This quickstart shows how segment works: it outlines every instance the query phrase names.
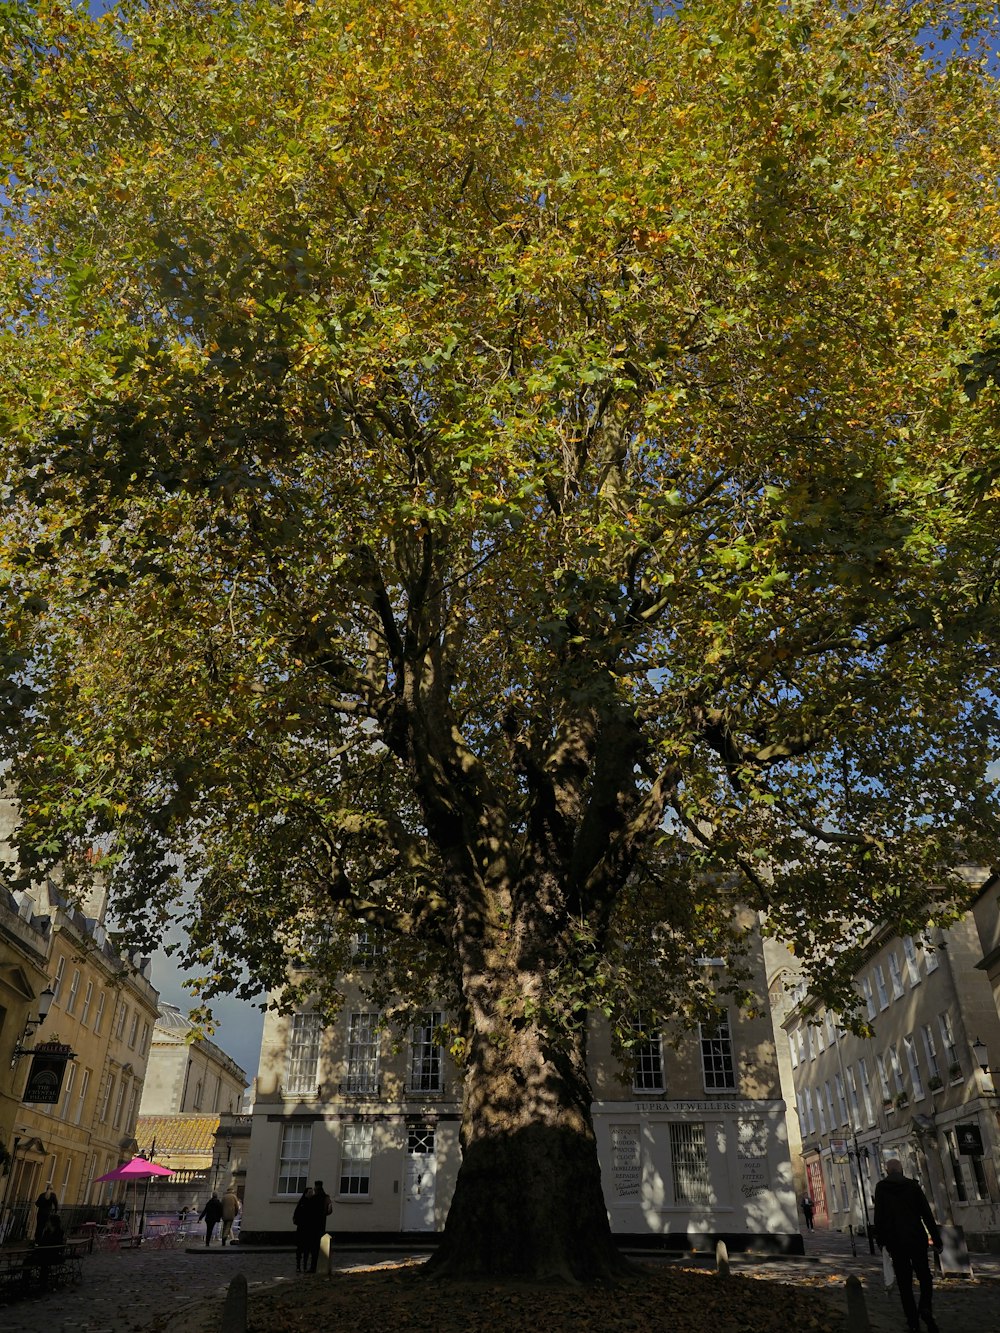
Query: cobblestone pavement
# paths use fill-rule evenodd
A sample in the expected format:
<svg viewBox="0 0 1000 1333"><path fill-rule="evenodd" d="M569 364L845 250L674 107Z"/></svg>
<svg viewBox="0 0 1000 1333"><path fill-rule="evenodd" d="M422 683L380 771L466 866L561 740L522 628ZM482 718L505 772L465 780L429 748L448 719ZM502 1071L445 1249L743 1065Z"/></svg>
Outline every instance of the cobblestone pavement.
<svg viewBox="0 0 1000 1333"><path fill-rule="evenodd" d="M218 1325L214 1312L219 1309L230 1279L241 1271L251 1285L269 1286L282 1281L317 1281L323 1278L295 1276L293 1250L223 1248L176 1250L147 1249L88 1255L84 1262L84 1282L77 1287L36 1296L0 1308L0 1328L5 1333L207 1333ZM845 1282L849 1275L857 1276L864 1287L872 1333L903 1333L905 1327L897 1292L884 1292L880 1257L870 1255L865 1241L857 1240L857 1255L852 1255L849 1238L836 1233L816 1231L805 1235L806 1256L786 1257L732 1254L731 1271L749 1276L792 1283L828 1293L834 1306L846 1312ZM973 1278L938 1279L935 1284L935 1313L942 1333L1000 1333L1000 1256L972 1255ZM335 1251L335 1262L340 1271L385 1262L398 1263L409 1257L406 1251ZM713 1266L714 1256L701 1255L694 1262ZM664 1262L693 1262L689 1255L682 1259L664 1257Z"/></svg>
<svg viewBox="0 0 1000 1333"><path fill-rule="evenodd" d="M836 1232L815 1230L804 1234L806 1256L777 1258L731 1255L731 1271L831 1292L837 1305L846 1312L846 1279L855 1275L862 1284L872 1333L905 1333L906 1326L897 1289L885 1292L880 1251L870 1255L867 1240L855 1237L856 1254L852 1253L850 1236ZM934 1277L934 1316L942 1333L1000 1333L1000 1256L974 1253L971 1257L972 1277Z"/></svg>

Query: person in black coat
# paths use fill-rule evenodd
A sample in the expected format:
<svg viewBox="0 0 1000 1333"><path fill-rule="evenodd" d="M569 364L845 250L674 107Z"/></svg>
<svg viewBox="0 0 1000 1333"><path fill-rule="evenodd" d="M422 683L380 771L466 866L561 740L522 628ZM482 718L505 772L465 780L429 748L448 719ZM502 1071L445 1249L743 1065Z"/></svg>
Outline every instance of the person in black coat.
<svg viewBox="0 0 1000 1333"><path fill-rule="evenodd" d="M886 1176L876 1184L874 1196L874 1232L877 1243L889 1253L899 1289L901 1301L910 1333L920 1333L920 1320L924 1320L928 1333L939 1333L932 1314L932 1278L928 1258L928 1242L940 1253L942 1245L941 1235L924 1192L916 1181L904 1175L901 1162L893 1158L886 1163ZM914 1304L913 1276L918 1280L920 1295L919 1304Z"/></svg>
<svg viewBox="0 0 1000 1333"><path fill-rule="evenodd" d="M296 1212L301 1220L297 1225L302 1227L305 1248L303 1258L303 1271L316 1273L322 1237L326 1231L328 1215L332 1212L332 1201L325 1191L322 1181L316 1181L310 1198L308 1190L297 1206Z"/></svg>
<svg viewBox="0 0 1000 1333"><path fill-rule="evenodd" d="M308 1271L308 1260L310 1247L309 1234L309 1226L311 1211L310 1201L314 1194L313 1187L307 1187L304 1191L294 1210L292 1219L296 1229L296 1272Z"/></svg>
<svg viewBox="0 0 1000 1333"><path fill-rule="evenodd" d="M222 1220L223 1210L221 1201L214 1191L199 1216L199 1220L204 1220L206 1227L206 1247L209 1246L214 1228Z"/></svg>

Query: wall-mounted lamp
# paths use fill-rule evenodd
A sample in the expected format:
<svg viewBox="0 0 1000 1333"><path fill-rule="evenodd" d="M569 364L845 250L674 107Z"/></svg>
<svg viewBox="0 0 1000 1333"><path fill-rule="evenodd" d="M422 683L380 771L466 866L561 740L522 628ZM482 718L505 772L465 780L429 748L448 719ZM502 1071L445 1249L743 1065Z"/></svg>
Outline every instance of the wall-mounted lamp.
<svg viewBox="0 0 1000 1333"><path fill-rule="evenodd" d="M1000 1069L991 1069L989 1066L989 1057L987 1045L977 1037L972 1047L973 1055L976 1062L984 1073L993 1074L1000 1074Z"/></svg>
<svg viewBox="0 0 1000 1333"><path fill-rule="evenodd" d="M25 1045L43 1025L49 1012L55 993L49 985L38 996L37 1006L38 1010L37 1017L28 1019L21 1037L14 1048L12 1056L12 1065L22 1057L33 1053L34 1048Z"/></svg>

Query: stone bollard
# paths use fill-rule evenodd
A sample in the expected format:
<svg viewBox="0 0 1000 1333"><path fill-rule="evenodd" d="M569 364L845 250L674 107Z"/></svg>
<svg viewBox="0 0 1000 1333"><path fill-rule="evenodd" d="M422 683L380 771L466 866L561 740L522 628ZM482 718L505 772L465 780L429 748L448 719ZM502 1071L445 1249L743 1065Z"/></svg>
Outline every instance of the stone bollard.
<svg viewBox="0 0 1000 1333"><path fill-rule="evenodd" d="M328 1277L332 1276L334 1269L333 1264L332 1243L333 1237L328 1233L324 1233L320 1242L320 1252L324 1262L324 1269Z"/></svg>
<svg viewBox="0 0 1000 1333"><path fill-rule="evenodd" d="M864 1292L861 1282L857 1277L852 1275L847 1278L846 1282L847 1304L847 1322L846 1327L847 1333L871 1333L871 1327L867 1310Z"/></svg>
<svg viewBox="0 0 1000 1333"><path fill-rule="evenodd" d="M727 1245L721 1238L716 1245L716 1266L719 1277L728 1277L730 1273L730 1266Z"/></svg>
<svg viewBox="0 0 1000 1333"><path fill-rule="evenodd" d="M238 1273L231 1281L228 1287L222 1314L220 1333L247 1333L247 1300L248 1292L246 1276Z"/></svg>

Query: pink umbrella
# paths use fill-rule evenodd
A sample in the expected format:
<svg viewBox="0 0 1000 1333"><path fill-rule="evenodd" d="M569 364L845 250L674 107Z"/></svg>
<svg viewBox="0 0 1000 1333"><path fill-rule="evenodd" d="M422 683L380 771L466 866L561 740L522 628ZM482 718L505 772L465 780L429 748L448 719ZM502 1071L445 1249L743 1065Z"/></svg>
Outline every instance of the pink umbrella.
<svg viewBox="0 0 1000 1333"><path fill-rule="evenodd" d="M139 1237L141 1241L144 1229L145 1211L149 1182L153 1178L174 1175L173 1171L142 1157L135 1158L96 1178L95 1183L118 1181L132 1181L134 1186L133 1213L135 1206L135 1187L138 1181L144 1180L146 1185L139 1228Z"/></svg>

